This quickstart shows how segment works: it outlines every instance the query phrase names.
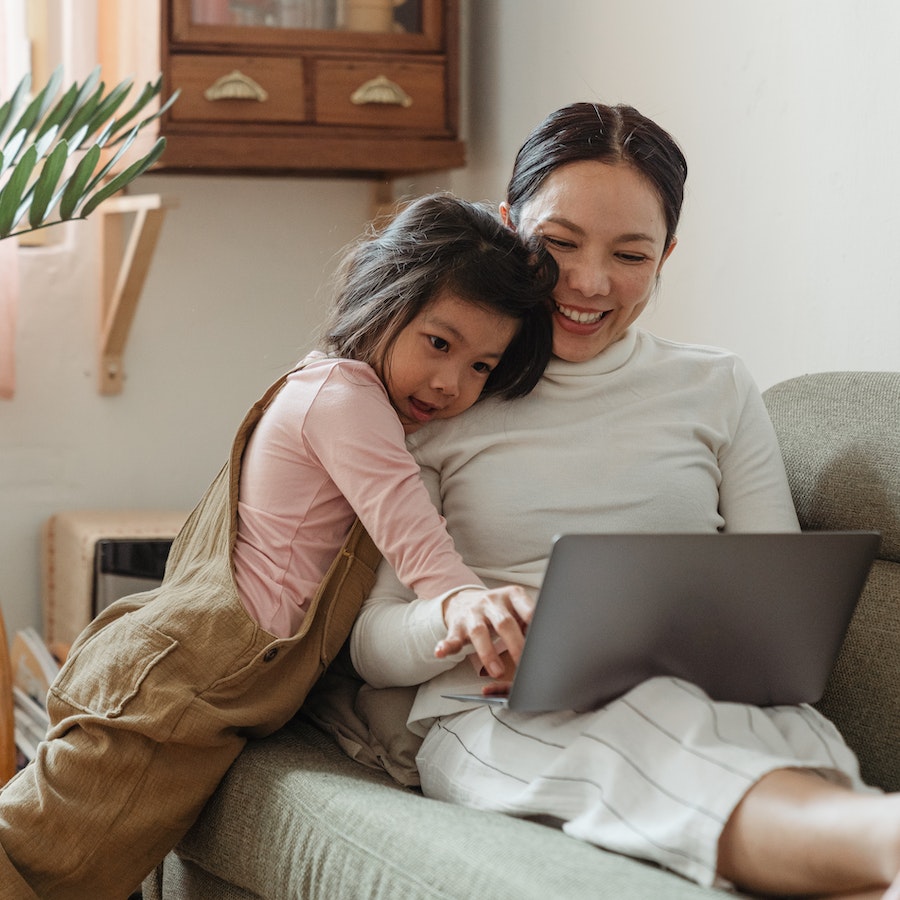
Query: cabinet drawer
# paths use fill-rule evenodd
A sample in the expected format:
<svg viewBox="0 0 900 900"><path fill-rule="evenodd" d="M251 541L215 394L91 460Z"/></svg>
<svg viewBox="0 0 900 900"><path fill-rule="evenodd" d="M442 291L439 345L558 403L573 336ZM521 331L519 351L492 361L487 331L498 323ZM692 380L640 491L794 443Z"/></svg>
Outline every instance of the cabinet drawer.
<svg viewBox="0 0 900 900"><path fill-rule="evenodd" d="M306 120L303 62L299 59L213 55L175 55L170 58L171 89L181 88L181 96L171 109L171 121L284 122L302 122Z"/></svg>
<svg viewBox="0 0 900 900"><path fill-rule="evenodd" d="M315 119L318 124L406 128L437 133L446 132L445 67L439 63L402 63L398 62L318 60L315 65Z"/></svg>

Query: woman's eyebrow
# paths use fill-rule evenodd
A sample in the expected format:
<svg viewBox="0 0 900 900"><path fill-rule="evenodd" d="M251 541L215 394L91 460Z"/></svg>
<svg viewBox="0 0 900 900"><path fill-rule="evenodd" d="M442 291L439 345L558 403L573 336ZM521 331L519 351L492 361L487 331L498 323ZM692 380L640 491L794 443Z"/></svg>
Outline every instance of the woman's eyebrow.
<svg viewBox="0 0 900 900"><path fill-rule="evenodd" d="M627 242L636 241L641 241L650 243L654 243L654 239L651 235L644 233L637 232L635 233L630 233L621 235L619 240Z"/></svg>
<svg viewBox="0 0 900 900"><path fill-rule="evenodd" d="M549 222L563 227L571 231L580 235L584 235L585 231L582 227L562 216L549 216L543 222Z"/></svg>
<svg viewBox="0 0 900 900"><path fill-rule="evenodd" d="M586 233L585 229L572 221L562 216L548 216L543 223L552 223L565 228L580 236L584 236ZM643 241L651 244L655 242L652 235L640 232L622 234L618 236L617 240L622 242Z"/></svg>

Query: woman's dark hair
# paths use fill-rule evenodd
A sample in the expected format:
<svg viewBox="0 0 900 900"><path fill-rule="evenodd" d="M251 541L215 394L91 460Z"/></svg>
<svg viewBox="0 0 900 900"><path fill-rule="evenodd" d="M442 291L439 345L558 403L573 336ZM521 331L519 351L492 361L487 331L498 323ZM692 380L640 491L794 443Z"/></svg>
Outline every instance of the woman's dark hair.
<svg viewBox="0 0 900 900"><path fill-rule="evenodd" d="M535 242L528 246L487 207L443 194L432 194L410 203L385 227L358 244L346 258L340 270L337 296L323 334L328 350L338 356L365 361L383 378L383 364L390 346L405 327L443 292L520 322L516 334L486 382L482 397L493 394L508 398L526 395L537 383L551 354L552 336L550 296L559 272L553 258Z"/></svg>
<svg viewBox="0 0 900 900"><path fill-rule="evenodd" d="M550 114L531 132L517 154L507 193L511 222L517 225L522 205L533 197L550 174L562 165L578 161L593 160L611 164L628 163L646 178L658 195L666 221L666 248L674 238L680 216L687 173L687 164L684 155L674 140L666 131L632 107L626 105L608 106L595 103L582 102L563 107Z"/></svg>

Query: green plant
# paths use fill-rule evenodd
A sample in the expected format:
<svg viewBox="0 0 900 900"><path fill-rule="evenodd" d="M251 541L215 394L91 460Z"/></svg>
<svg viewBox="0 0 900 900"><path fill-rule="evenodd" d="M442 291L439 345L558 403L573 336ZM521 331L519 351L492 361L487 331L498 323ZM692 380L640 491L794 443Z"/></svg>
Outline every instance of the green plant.
<svg viewBox="0 0 900 900"><path fill-rule="evenodd" d="M177 92L156 112L138 121L140 113L161 90L162 80L147 84L136 100L116 118L132 87L132 80L123 81L107 93L98 67L80 84L74 82L54 104L62 83L62 68L56 69L44 87L30 101L31 75L25 75L9 100L0 105L0 240L74 219L85 219L99 204L137 178L158 160L165 147L165 138L158 138L149 152L104 182L135 140L139 131L159 116L177 99ZM103 149L121 145L104 159Z"/></svg>

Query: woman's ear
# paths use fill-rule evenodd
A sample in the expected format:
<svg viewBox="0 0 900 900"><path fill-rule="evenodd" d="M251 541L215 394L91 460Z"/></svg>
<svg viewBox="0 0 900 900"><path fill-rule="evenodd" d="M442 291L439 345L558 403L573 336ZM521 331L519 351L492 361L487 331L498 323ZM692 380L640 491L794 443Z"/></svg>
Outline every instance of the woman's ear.
<svg viewBox="0 0 900 900"><path fill-rule="evenodd" d="M660 274L663 266L668 259L677 244L677 238L673 237L671 240L669 245L664 252L660 261L657 271L657 278Z"/></svg>
<svg viewBox="0 0 900 900"><path fill-rule="evenodd" d="M517 231L515 224L511 220L509 204L505 201L502 201L499 206L499 212L501 220L505 226L513 232Z"/></svg>

